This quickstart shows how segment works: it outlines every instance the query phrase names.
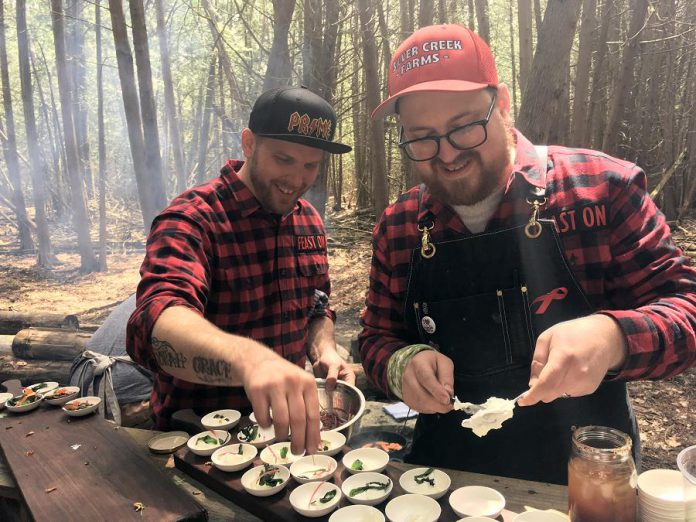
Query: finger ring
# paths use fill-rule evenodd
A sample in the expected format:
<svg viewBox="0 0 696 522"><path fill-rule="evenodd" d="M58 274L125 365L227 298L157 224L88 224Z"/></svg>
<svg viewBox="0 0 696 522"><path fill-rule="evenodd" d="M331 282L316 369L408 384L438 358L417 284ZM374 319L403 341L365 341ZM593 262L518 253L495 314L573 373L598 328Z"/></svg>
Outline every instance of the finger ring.
<svg viewBox="0 0 696 522"><path fill-rule="evenodd" d="M573 397L571 395L567 393L563 393L561 396L561 398L566 399Z"/></svg>

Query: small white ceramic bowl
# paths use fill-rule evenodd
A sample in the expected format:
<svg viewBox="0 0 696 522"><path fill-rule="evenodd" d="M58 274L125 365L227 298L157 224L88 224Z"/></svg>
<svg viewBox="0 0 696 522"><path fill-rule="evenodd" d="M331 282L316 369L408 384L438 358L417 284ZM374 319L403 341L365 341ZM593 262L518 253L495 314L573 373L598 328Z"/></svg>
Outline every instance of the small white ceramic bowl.
<svg viewBox="0 0 696 522"><path fill-rule="evenodd" d="M529 510L517 515L513 518L513 522L568 522L570 519L566 516L557 512L541 510Z"/></svg>
<svg viewBox="0 0 696 522"><path fill-rule="evenodd" d="M0 410L4 409L7 401L13 398L13 394L11 393L6 393L2 392L4 393L0 393Z"/></svg>
<svg viewBox="0 0 696 522"><path fill-rule="evenodd" d="M383 474L374 472L364 472L348 477L342 484L342 489L343 493L350 502L356 504L362 504L374 506L384 501L390 494L393 488L393 483L390 478ZM385 490L379 490L371 489L351 496L352 490L365 486L369 482L378 482L383 483L388 482L389 484Z"/></svg>
<svg viewBox="0 0 696 522"><path fill-rule="evenodd" d="M87 396L70 400L65 403L62 408L65 413L73 417L79 417L88 415L96 411L101 402L101 398L94 396Z"/></svg>
<svg viewBox="0 0 696 522"><path fill-rule="evenodd" d="M278 442L265 447L260 454L260 458L262 462L271 465L275 465L279 464L288 466L297 460L303 457L304 453L298 454L293 454L291 450L291 442Z"/></svg>
<svg viewBox="0 0 696 522"><path fill-rule="evenodd" d="M354 522L358 521L363 522L385 522L385 517L377 508L366 505L360 505L356 504L343 507L334 512L329 519L329 522Z"/></svg>
<svg viewBox="0 0 696 522"><path fill-rule="evenodd" d="M416 519L420 522L435 522L439 519L442 510L438 502L432 498L418 494L404 494L393 499L386 505L385 512L387 519L391 522L409 522Z"/></svg>
<svg viewBox="0 0 696 522"><path fill-rule="evenodd" d="M290 476L289 469L281 465L275 466L261 465L252 468L243 474L241 480L241 484L247 492L255 496L263 497L272 495L280 491L287 486ZM277 468L274 477L283 481L272 487L266 486L260 486L258 482L262 475L266 472L267 468Z"/></svg>
<svg viewBox="0 0 696 522"><path fill-rule="evenodd" d="M47 403L56 406L61 406L71 400L77 398L80 392L80 388L76 386L68 386L64 387L59 387L44 394L44 398Z"/></svg>
<svg viewBox="0 0 696 522"><path fill-rule="evenodd" d="M238 443L220 447L211 454L211 460L214 466L222 471L229 472L236 472L249 466L257 455L258 451L255 447L249 444Z"/></svg>
<svg viewBox="0 0 696 522"><path fill-rule="evenodd" d="M27 387L27 388L32 390L33 392L38 394L43 395L59 387L59 383L52 381L43 382L37 383Z"/></svg>
<svg viewBox="0 0 696 522"><path fill-rule="evenodd" d="M493 518L487 517L481 517L477 516L475 517L465 517L457 520L457 522L498 522L498 520Z"/></svg>
<svg viewBox="0 0 696 522"><path fill-rule="evenodd" d="M375 448L359 448L350 451L344 455L342 461L346 469L352 474L366 472L374 472L378 473L384 470L389 461L389 454L381 449ZM356 465L357 461L362 462L362 469L359 469Z"/></svg>
<svg viewBox="0 0 696 522"><path fill-rule="evenodd" d="M201 423L206 429L213 430L229 430L235 427L238 423L241 417L241 413L239 411L231 409L227 409L223 410L217 410L209 413L201 418Z"/></svg>
<svg viewBox="0 0 696 522"><path fill-rule="evenodd" d="M346 442L346 437L341 433L337 431L322 431L320 433L321 441L317 453L329 456L334 456L342 450Z"/></svg>
<svg viewBox="0 0 696 522"><path fill-rule="evenodd" d="M231 436L226 430L211 430L199 433L189 438L187 442L187 447L195 454L201 456L211 456L214 451L226 445L230 440Z"/></svg>
<svg viewBox="0 0 696 522"><path fill-rule="evenodd" d="M399 479L399 484L407 493L424 495L436 499L441 498L448 490L451 484L451 479L447 474L440 470L432 468L420 467L422 468L414 468L407 471L402 474ZM424 478L433 480L433 485L426 481L419 483L415 480L415 476L423 475L429 469L433 470Z"/></svg>
<svg viewBox="0 0 696 522"><path fill-rule="evenodd" d="M253 424L239 430L237 437L239 442L251 444L257 448L262 448L267 445L273 443L275 440L275 434L273 426L264 429L257 424ZM247 433L251 434L250 431L252 426L256 426L257 430L255 436L252 440L248 440Z"/></svg>
<svg viewBox="0 0 696 522"><path fill-rule="evenodd" d="M335 459L326 455L317 454L303 457L295 461L290 467L290 473L297 482L301 484L318 481L325 481L330 479L337 468L337 463Z"/></svg>
<svg viewBox="0 0 696 522"><path fill-rule="evenodd" d="M289 496L289 500L293 508L298 513L306 517L314 518L324 516L336 508L342 496L340 488L332 483L325 482L323 483L309 483L303 484L295 488ZM324 503L320 501L325 495L329 494L333 491L334 496Z"/></svg>
<svg viewBox="0 0 696 522"><path fill-rule="evenodd" d="M505 506L505 499L501 493L494 489L481 486L466 486L459 488L452 492L449 498L449 503L456 514L462 517L469 516L474 516L495 518L501 513Z"/></svg>
<svg viewBox="0 0 696 522"><path fill-rule="evenodd" d="M15 405L24 395L24 394L13 397L7 400L5 403L6 408L10 411L16 413L21 413L31 411L38 408L43 399L43 396L37 393L33 393L22 405Z"/></svg>

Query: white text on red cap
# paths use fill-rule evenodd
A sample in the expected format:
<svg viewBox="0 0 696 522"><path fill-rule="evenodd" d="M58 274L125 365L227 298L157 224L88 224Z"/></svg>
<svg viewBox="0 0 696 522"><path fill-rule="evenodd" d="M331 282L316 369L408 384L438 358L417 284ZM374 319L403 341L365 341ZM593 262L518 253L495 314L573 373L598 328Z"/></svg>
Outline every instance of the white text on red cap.
<svg viewBox="0 0 696 522"><path fill-rule="evenodd" d="M394 72L402 74L418 67L439 62L440 58L438 51L443 50L462 50L462 43L460 39L454 40L431 40L423 42L420 49L416 46L411 47L404 52L394 61L392 65ZM424 54L417 56L420 50Z"/></svg>

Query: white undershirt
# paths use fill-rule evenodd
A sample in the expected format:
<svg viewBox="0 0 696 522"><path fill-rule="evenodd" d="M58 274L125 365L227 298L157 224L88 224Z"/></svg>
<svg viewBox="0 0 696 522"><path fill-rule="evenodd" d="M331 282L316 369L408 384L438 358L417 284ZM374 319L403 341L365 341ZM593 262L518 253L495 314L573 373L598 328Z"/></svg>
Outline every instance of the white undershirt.
<svg viewBox="0 0 696 522"><path fill-rule="evenodd" d="M484 199L472 205L453 205L453 208L459 216L467 228L473 233L479 233L484 231L488 222L498 206L504 194L505 186L503 186L488 196Z"/></svg>

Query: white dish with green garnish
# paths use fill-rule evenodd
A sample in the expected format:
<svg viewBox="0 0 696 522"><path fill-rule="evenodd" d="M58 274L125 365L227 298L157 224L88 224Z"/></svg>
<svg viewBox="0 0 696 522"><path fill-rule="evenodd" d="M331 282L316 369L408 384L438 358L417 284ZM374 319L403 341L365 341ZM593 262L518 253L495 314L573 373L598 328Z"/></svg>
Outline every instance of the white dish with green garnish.
<svg viewBox="0 0 696 522"><path fill-rule="evenodd" d="M425 495L434 499L439 499L447 492L451 484L451 479L447 474L440 470L434 468L422 467L411 469L403 473L399 479L400 486L408 493Z"/></svg>
<svg viewBox="0 0 696 522"><path fill-rule="evenodd" d="M240 429L236 436L239 442L251 444L257 448L262 448L269 444L273 443L275 440L275 432L272 424L269 428L263 428L257 424L250 424Z"/></svg>
<svg viewBox="0 0 696 522"><path fill-rule="evenodd" d="M336 470L338 465L335 459L326 455L315 454L303 457L293 463L290 467L291 474L296 481L301 484L312 482L329 480L333 475Z"/></svg>
<svg viewBox="0 0 696 522"><path fill-rule="evenodd" d="M187 442L187 447L195 454L201 456L210 456L216 450L221 447L226 445L230 440L231 436L226 430L209 430L197 434L191 437Z"/></svg>
<svg viewBox="0 0 696 522"><path fill-rule="evenodd" d="M346 442L346 437L341 433L337 431L321 431L320 436L321 440L318 448L317 453L329 456L334 456L342 450Z"/></svg>
<svg viewBox="0 0 696 522"><path fill-rule="evenodd" d="M366 472L380 472L384 470L389 461L389 454L381 449L375 448L359 448L350 451L344 455L342 462L347 470L352 474Z"/></svg>
<svg viewBox="0 0 696 522"><path fill-rule="evenodd" d="M235 427L238 423L241 417L241 413L239 411L231 409L226 409L224 410L217 410L209 413L201 418L201 424L207 429L229 430Z"/></svg>
<svg viewBox="0 0 696 522"><path fill-rule="evenodd" d="M258 451L253 445L241 443L235 443L219 448L214 451L211 456L211 460L214 466L222 471L229 472L233 472L241 470L249 466L257 456Z"/></svg>
<svg viewBox="0 0 696 522"><path fill-rule="evenodd" d="M350 505L338 509L333 513L329 519L329 522L354 522L358 521L363 522L385 522L385 517L378 509L371 506L363 505Z"/></svg>
<svg viewBox="0 0 696 522"><path fill-rule="evenodd" d="M270 445L263 449L260 454L260 458L263 463L274 465L279 464L287 466L304 456L304 451L300 454L293 454L291 450L291 442L279 442Z"/></svg>
<svg viewBox="0 0 696 522"><path fill-rule="evenodd" d="M290 477L290 473L287 467L281 465L271 466L267 464L254 467L245 472L241 479L241 484L246 491L254 496L263 497L272 495L282 490L288 483Z"/></svg>
<svg viewBox="0 0 696 522"><path fill-rule="evenodd" d="M289 496L289 500L293 508L298 513L306 517L314 518L324 516L336 508L342 496L340 488L333 483L323 482L317 483L315 482L303 484L295 488Z"/></svg>
<svg viewBox="0 0 696 522"><path fill-rule="evenodd" d="M342 492L351 503L368 505L373 506L381 503L389 496L393 488L393 484L390 478L383 474L372 472L365 472L348 477L342 484Z"/></svg>

